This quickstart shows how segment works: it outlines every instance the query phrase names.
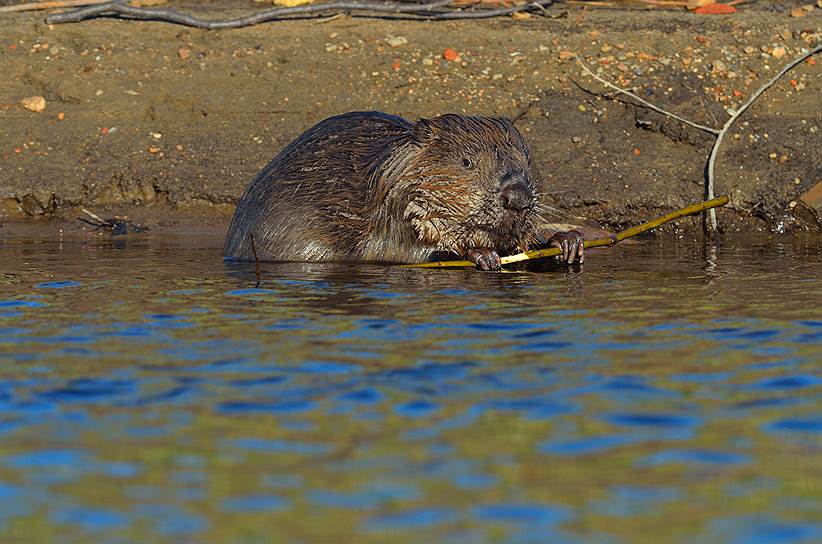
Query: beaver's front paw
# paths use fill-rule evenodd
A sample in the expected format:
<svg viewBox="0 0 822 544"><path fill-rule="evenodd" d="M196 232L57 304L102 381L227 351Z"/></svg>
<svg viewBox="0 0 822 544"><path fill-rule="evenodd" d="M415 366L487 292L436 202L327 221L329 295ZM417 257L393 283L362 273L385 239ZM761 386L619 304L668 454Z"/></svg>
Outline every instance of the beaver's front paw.
<svg viewBox="0 0 822 544"><path fill-rule="evenodd" d="M502 266L501 260L496 251L488 248L472 248L465 252L465 258L475 263L477 268L485 271L500 270Z"/></svg>
<svg viewBox="0 0 822 544"><path fill-rule="evenodd" d="M548 241L550 247L555 247L560 249L562 253L556 259L571 265L578 256L579 265L584 262L584 238L583 234L575 230L565 232L557 232Z"/></svg>

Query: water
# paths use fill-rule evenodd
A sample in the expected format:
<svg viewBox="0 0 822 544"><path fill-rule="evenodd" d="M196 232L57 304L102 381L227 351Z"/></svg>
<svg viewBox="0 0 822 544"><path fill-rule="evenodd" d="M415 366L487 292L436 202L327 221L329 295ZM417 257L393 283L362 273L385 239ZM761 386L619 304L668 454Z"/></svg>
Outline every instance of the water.
<svg viewBox="0 0 822 544"><path fill-rule="evenodd" d="M223 264L217 237L144 237L55 241L1 239L0 256L0 542L297 542L394 543L693 542L786 543L822 541L822 375L822 244L820 240L740 241L711 252L690 243L646 243L590 253L583 272L531 274L409 270L391 267L306 264L264 264L262 285L255 289L253 266Z"/></svg>

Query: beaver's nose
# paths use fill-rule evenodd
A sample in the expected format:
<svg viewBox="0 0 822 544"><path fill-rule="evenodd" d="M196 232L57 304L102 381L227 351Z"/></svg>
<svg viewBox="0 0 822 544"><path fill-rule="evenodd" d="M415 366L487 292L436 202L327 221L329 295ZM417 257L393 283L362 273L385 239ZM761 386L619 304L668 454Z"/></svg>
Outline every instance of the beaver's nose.
<svg viewBox="0 0 822 544"><path fill-rule="evenodd" d="M502 177L501 184L500 197L503 208L510 210L519 212L527 209L533 205L533 195L527 184L526 178L522 175L514 174L507 174Z"/></svg>

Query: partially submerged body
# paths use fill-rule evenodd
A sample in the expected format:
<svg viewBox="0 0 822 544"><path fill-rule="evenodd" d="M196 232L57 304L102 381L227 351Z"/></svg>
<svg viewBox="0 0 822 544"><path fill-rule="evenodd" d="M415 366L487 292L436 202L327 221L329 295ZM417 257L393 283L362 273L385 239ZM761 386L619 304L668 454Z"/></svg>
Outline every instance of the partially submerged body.
<svg viewBox="0 0 822 544"><path fill-rule="evenodd" d="M334 261L420 263L449 254L465 257L484 269L499 269L499 254L513 253L546 242L538 238L544 223L538 212L542 184L531 163L527 145L511 121L504 119L447 115L412 123L398 116L375 112L353 112L324 120L301 135L276 156L255 178L239 202L223 249L226 258L234 260L293 261ZM583 259L582 235L574 231L556 235L546 243L562 248L565 262Z"/></svg>

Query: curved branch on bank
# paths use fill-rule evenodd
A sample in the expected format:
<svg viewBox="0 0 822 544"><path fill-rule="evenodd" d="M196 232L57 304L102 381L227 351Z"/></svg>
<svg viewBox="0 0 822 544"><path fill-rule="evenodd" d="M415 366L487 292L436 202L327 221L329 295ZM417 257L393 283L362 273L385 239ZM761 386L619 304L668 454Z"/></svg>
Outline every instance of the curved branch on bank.
<svg viewBox="0 0 822 544"><path fill-rule="evenodd" d="M751 95L749 99L728 119L721 129L714 128L699 124L667 111L643 99L637 95L625 89L619 87L599 76L586 66L578 55L574 55L578 63L587 74L618 93L627 95L637 100L643 105L659 113L693 127L715 135L716 139L710 153L706 168L705 191L705 200L713 200L715 196L715 164L719 148L726 134L734 123L753 103L757 99L789 71L808 58L822 51L822 44L798 57L785 66L772 78ZM713 235L718 231L715 208L706 209L707 214L705 229L707 234Z"/></svg>
<svg viewBox="0 0 822 544"><path fill-rule="evenodd" d="M375 14L386 15L404 15L415 19L432 20L476 19L510 15L517 12L543 10L553 4L555 0L538 0L525 5L494 9L486 9L466 11L458 10L442 10L455 0L439 0L418 4L399 2L383 2L368 0L338 0L330 2L289 7L279 7L236 18L217 20L209 20L178 12L172 9L144 8L134 7L123 1L119 0L77 9L63 13L49 15L45 18L47 24L71 23L99 17L112 17L150 21L160 21L209 30L239 28L273 21L286 20L294 17L319 15L329 12L355 12L361 15Z"/></svg>
<svg viewBox="0 0 822 544"><path fill-rule="evenodd" d="M715 163L719 148L725 136L733 124L752 104L759 97L779 80L782 76L799 64L815 54L822 52L822 45L818 45L815 48L800 56L781 69L778 73L755 92L750 97L728 120L719 132L716 140L709 156L707 167L705 198L711 200L714 196L714 177ZM708 228L712 234L717 231L717 224L715 210L711 209L708 213Z"/></svg>

